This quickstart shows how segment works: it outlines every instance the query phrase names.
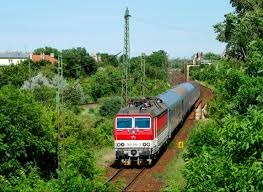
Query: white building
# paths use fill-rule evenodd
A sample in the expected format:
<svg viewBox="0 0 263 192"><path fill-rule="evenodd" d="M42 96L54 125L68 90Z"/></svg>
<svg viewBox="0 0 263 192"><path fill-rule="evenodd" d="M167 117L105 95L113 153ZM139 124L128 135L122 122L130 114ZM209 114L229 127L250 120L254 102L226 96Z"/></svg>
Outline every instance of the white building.
<svg viewBox="0 0 263 192"><path fill-rule="evenodd" d="M97 54L91 54L91 58L92 56L94 58L96 62L101 62L101 56L98 52Z"/></svg>
<svg viewBox="0 0 263 192"><path fill-rule="evenodd" d="M8 66L12 64L16 65L17 64L22 61L28 59L30 59L30 54L28 53L12 52L8 52L6 53L0 53L0 66Z"/></svg>

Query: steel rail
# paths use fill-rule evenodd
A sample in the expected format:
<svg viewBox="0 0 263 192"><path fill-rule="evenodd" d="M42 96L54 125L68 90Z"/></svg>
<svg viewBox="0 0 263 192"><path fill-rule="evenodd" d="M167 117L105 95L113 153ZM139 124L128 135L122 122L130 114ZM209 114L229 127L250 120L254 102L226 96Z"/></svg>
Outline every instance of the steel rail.
<svg viewBox="0 0 263 192"><path fill-rule="evenodd" d="M114 179L123 169L124 171L124 168L120 168L122 169L117 170L113 175L108 178L104 184L104 185L108 183Z"/></svg>
<svg viewBox="0 0 263 192"><path fill-rule="evenodd" d="M122 191L123 192L127 190L135 181L139 176L139 175L143 174L142 173L145 169L145 167L143 168L139 171L140 172L136 174L136 175L131 182L127 185L126 186Z"/></svg>

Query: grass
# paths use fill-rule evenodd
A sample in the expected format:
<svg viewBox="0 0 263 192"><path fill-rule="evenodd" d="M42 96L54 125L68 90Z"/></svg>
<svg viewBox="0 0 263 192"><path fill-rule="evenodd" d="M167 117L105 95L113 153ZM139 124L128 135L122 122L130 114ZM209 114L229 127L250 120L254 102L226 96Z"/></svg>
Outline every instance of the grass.
<svg viewBox="0 0 263 192"><path fill-rule="evenodd" d="M100 167L104 169L105 168L113 163L115 159L115 154L113 146L108 146L106 147L105 147L96 152L96 160L97 158L96 164Z"/></svg>
<svg viewBox="0 0 263 192"><path fill-rule="evenodd" d="M182 191L180 190L184 188L185 182L182 172L182 168L183 169L185 165L185 161L183 159L183 152L180 152L176 157L176 158L171 161L166 168L166 170L164 174L160 176L160 178L165 184L164 189L163 187L162 191L175 191L173 192Z"/></svg>
<svg viewBox="0 0 263 192"><path fill-rule="evenodd" d="M116 189L121 189L125 188L126 184L124 180L125 179L120 179L116 181L115 185Z"/></svg>

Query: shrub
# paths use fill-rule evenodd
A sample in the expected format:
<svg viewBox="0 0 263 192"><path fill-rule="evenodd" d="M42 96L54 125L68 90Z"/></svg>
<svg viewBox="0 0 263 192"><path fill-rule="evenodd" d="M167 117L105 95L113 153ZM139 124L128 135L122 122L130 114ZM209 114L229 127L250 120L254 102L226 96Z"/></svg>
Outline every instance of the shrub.
<svg viewBox="0 0 263 192"><path fill-rule="evenodd" d="M190 134L190 136L187 142L187 152L185 155L185 157L190 158L192 158L200 155L203 150L203 148L215 147L215 148L219 146L220 144L219 140L219 136L218 132L219 128L218 124L214 121L212 120L206 120L198 123Z"/></svg>
<svg viewBox="0 0 263 192"><path fill-rule="evenodd" d="M110 98L105 101L102 105L99 110L99 114L104 117L105 116L111 116L111 117L117 114L117 113L120 109L121 107L121 103L120 98L116 97L112 97L114 98Z"/></svg>

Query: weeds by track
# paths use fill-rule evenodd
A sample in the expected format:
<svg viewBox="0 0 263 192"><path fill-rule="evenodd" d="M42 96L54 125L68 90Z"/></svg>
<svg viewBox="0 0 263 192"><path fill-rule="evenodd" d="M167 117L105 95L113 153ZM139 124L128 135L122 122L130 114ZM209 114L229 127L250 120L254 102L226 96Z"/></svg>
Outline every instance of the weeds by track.
<svg viewBox="0 0 263 192"><path fill-rule="evenodd" d="M124 187L116 187L117 190L122 191L128 191L128 190L136 181L143 172L144 172L145 168L144 166L143 168L139 169L130 168L130 169L121 168L115 172L112 176L109 177L105 183L106 184L110 183L110 182L114 183L118 181L118 179L121 179L126 176L126 180L125 185ZM135 173L133 174L131 174L131 171ZM126 173L127 172L129 173Z"/></svg>

